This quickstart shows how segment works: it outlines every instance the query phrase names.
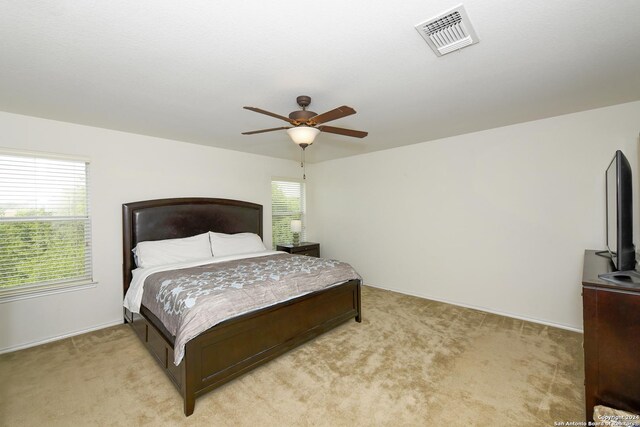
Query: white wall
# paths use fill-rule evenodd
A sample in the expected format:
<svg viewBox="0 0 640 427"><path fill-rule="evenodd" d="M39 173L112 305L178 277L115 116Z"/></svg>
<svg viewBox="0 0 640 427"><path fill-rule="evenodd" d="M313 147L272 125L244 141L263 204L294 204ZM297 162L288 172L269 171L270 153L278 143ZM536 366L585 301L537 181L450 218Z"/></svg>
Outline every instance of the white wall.
<svg viewBox="0 0 640 427"><path fill-rule="evenodd" d="M351 262L364 277L366 284L573 328L581 328L580 281L583 249L604 247L604 171L615 149L623 149L632 165L638 195L638 133L640 129L640 101L312 165L308 168L308 240L320 241L323 255ZM95 288L0 303L0 352L121 322L121 203L154 198L197 196L241 199L265 205L265 241L270 245L270 180L272 176L299 176L299 163L143 136L0 112L1 147L76 155L91 158L91 166Z"/></svg>
<svg viewBox="0 0 640 427"><path fill-rule="evenodd" d="M320 242L323 255L348 261L363 275L366 284L580 330L582 326L580 283L584 248L603 249L605 242L604 172L616 149L621 149L629 159L635 174L633 194L638 195L638 136L640 129L640 101L469 134L313 165L309 173L314 181L309 197L309 238ZM636 196L636 231L639 224Z"/></svg>
<svg viewBox="0 0 640 427"><path fill-rule="evenodd" d="M283 160L144 136L0 112L1 147L83 156L90 159L91 201L93 235L94 275L97 285L92 288L10 302L0 303L0 352L15 349L64 336L121 322L122 317L121 242L121 203L157 198L198 196L240 199L264 205L264 232L266 244L271 245L271 199L270 181L272 176L299 176L299 164L295 161Z"/></svg>

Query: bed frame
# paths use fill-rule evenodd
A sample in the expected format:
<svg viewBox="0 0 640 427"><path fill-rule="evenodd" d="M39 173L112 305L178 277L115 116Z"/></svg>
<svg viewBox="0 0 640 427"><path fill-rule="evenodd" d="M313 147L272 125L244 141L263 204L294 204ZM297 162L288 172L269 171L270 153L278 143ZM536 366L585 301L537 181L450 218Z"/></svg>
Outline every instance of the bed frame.
<svg viewBox="0 0 640 427"><path fill-rule="evenodd" d="M306 295L225 321L209 329L187 343L184 358L178 367L173 364L174 338L148 309L142 305L140 314L124 310L124 320L131 325L138 336L183 396L185 416L193 414L197 397L223 384L352 318L361 322L361 284L359 280L352 280L343 284ZM263 237L263 211L261 205L235 200L203 198L173 198L123 204L123 287L126 294L135 267L132 250L138 242L186 237L210 231L228 233L253 232Z"/></svg>

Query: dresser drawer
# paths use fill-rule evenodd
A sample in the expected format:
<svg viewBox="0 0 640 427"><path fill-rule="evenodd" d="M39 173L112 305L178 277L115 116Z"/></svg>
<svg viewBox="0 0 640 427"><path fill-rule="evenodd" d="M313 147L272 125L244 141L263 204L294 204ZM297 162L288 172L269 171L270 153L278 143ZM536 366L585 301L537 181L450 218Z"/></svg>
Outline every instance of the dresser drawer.
<svg viewBox="0 0 640 427"><path fill-rule="evenodd" d="M315 249L309 249L301 251L292 252L293 254L298 255L302 255L314 257L319 257L319 249L317 248Z"/></svg>

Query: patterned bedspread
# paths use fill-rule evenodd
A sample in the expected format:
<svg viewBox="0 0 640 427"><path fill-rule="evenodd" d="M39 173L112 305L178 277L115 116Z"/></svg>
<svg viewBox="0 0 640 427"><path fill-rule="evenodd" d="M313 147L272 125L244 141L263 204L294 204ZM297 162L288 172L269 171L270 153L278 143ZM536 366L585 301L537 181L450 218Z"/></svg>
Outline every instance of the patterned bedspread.
<svg viewBox="0 0 640 427"><path fill-rule="evenodd" d="M268 256L208 264L196 267L161 272L150 275L145 282L142 302L151 312L157 316L171 334L175 336L174 364L178 365L183 358L185 344L191 339L215 325L230 318L336 285L352 279L361 278L349 264L328 259L286 254L278 254Z"/></svg>

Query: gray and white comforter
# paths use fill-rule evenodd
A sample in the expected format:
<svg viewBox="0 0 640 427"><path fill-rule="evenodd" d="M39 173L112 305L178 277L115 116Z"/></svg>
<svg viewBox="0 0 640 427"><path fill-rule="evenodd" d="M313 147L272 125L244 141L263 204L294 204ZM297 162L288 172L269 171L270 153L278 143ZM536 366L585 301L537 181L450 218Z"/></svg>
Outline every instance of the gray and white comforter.
<svg viewBox="0 0 640 427"><path fill-rule="evenodd" d="M279 254L254 258L235 260L155 273L150 275L144 282L144 293L142 297L142 304L158 317L175 339L174 363L178 365L183 358L185 344L191 339L213 326L227 319L336 285L352 279L360 279L358 273L348 264L334 260L287 254Z"/></svg>

